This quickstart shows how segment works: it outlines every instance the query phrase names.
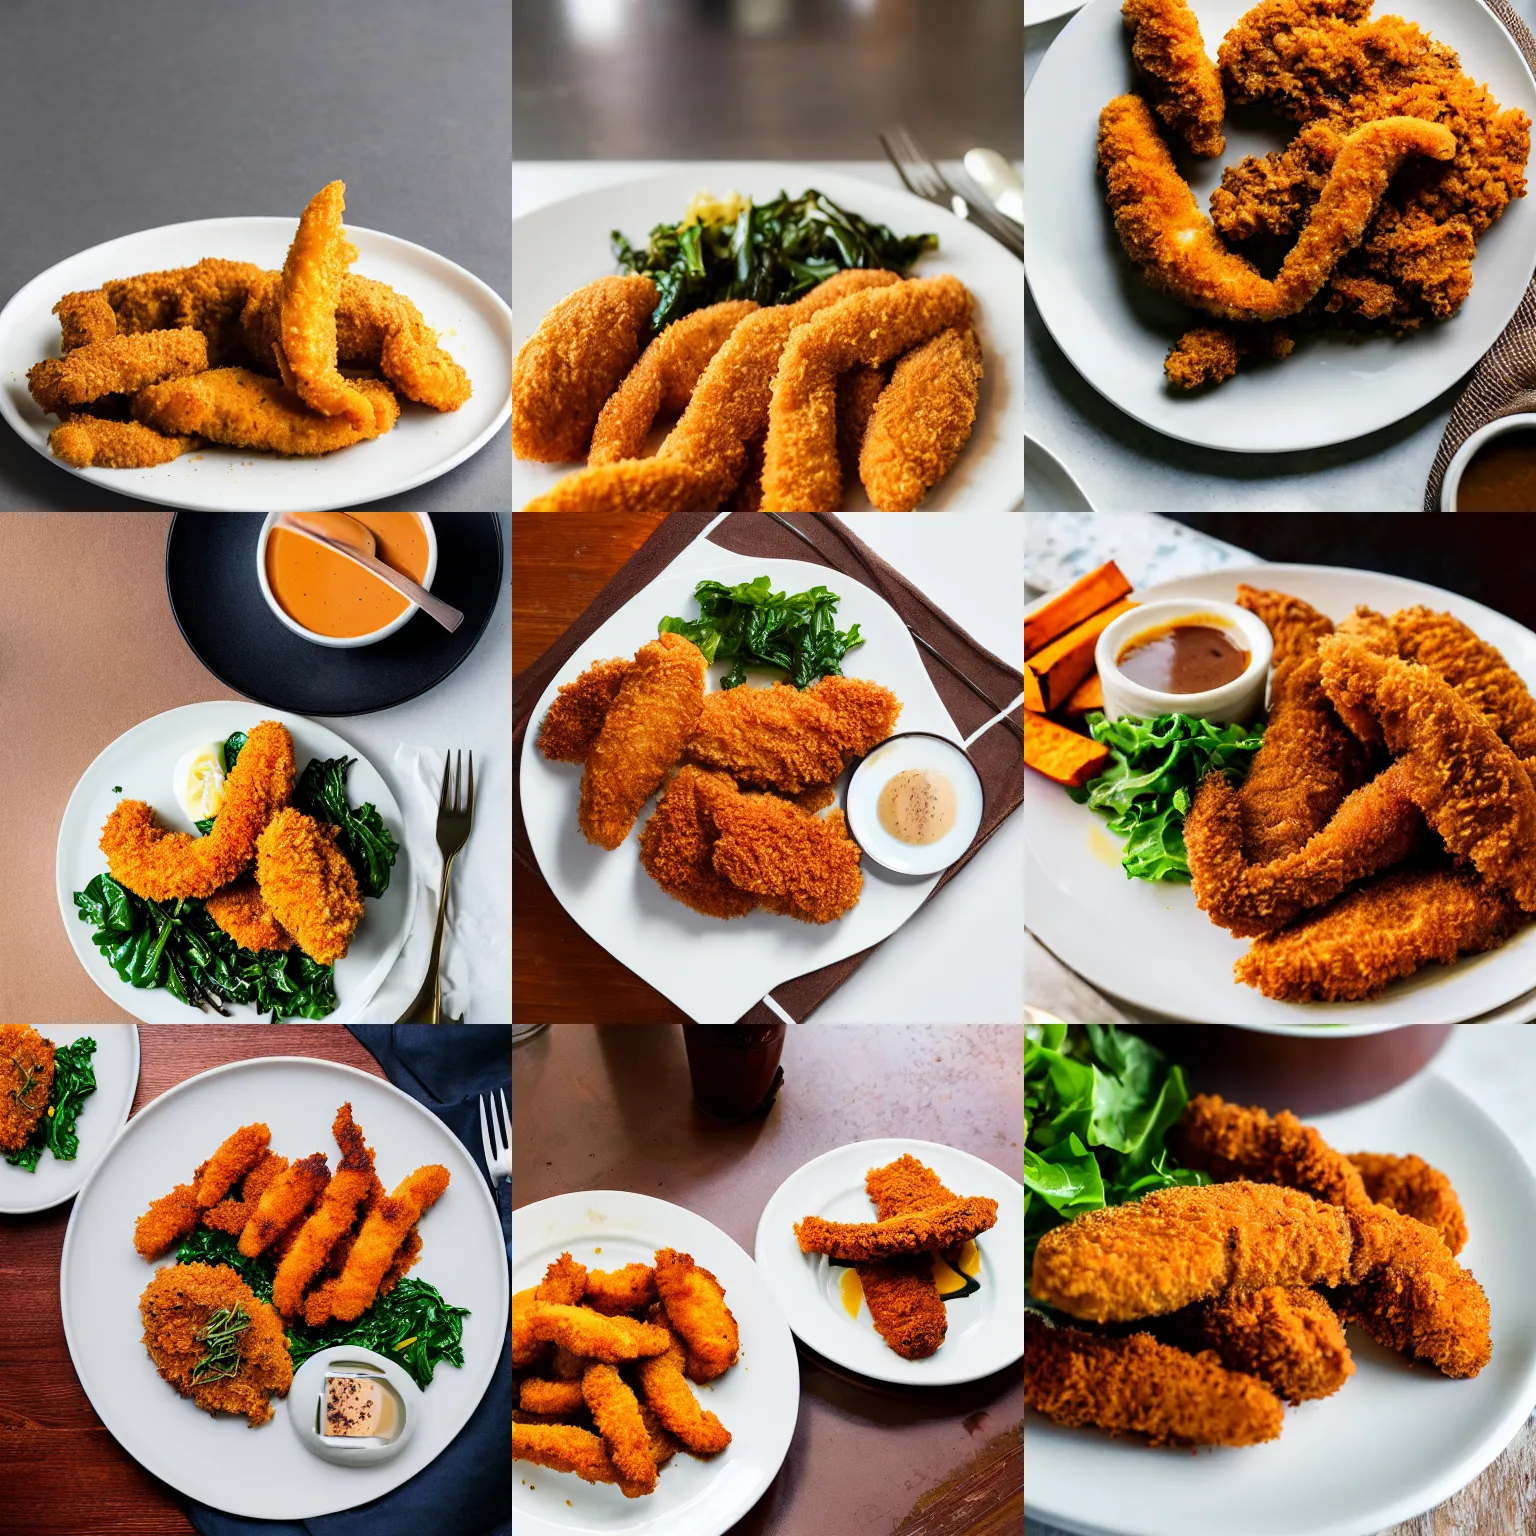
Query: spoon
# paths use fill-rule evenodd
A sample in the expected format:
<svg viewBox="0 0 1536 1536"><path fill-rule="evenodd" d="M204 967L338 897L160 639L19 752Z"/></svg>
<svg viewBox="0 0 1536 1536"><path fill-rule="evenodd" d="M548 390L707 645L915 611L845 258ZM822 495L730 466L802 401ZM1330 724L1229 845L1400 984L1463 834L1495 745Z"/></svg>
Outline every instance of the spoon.
<svg viewBox="0 0 1536 1536"><path fill-rule="evenodd" d="M279 513L277 525L312 539L370 571L396 589L447 630L453 633L461 624L465 614L435 597L426 590L376 557L376 541L373 532L359 521L343 513Z"/></svg>
<svg viewBox="0 0 1536 1536"><path fill-rule="evenodd" d="M998 211L1023 226L1024 221L1022 180L1012 165L993 149L977 148L966 152L963 162L966 171L989 198Z"/></svg>

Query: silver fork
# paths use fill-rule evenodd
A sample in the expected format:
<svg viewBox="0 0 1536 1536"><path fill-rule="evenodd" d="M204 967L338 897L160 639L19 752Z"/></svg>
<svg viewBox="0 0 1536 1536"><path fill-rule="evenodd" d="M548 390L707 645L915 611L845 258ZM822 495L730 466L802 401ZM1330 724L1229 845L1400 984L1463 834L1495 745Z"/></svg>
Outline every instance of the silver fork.
<svg viewBox="0 0 1536 1536"><path fill-rule="evenodd" d="M496 1099L483 1093L478 1100L483 1149L489 1180L494 1191L497 1180L511 1176L511 1161L509 1140L510 1120L505 1090L498 1090ZM496 1104L498 1097L500 1104L500 1117L498 1118Z"/></svg>
<svg viewBox="0 0 1536 1536"><path fill-rule="evenodd" d="M447 900L454 860L467 841L471 831L474 800L472 750L469 755L467 791L461 806L460 787L462 753L446 753L436 830L436 839L444 860L440 889L440 899L429 965L421 990L398 1022L462 1023L464 1018L444 1018L442 1014L440 963ZM453 796L449 800L450 756L453 760Z"/></svg>
<svg viewBox="0 0 1536 1536"><path fill-rule="evenodd" d="M915 195L950 209L956 216L983 229L1022 261L1024 252L1022 232L989 207L982 196L968 198L950 182L904 126L898 124L888 136L882 133L878 138L905 186Z"/></svg>

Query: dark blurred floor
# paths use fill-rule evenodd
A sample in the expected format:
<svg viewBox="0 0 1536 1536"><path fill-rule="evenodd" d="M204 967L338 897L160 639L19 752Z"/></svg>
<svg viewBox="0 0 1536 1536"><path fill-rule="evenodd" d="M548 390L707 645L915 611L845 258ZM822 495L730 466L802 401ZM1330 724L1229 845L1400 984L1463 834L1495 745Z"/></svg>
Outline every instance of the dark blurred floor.
<svg viewBox="0 0 1536 1536"><path fill-rule="evenodd" d="M513 150L517 159L880 159L877 131L902 120L937 158L955 158L975 145L991 146L1013 160L1022 157L1023 32L1020 0L514 0Z"/></svg>

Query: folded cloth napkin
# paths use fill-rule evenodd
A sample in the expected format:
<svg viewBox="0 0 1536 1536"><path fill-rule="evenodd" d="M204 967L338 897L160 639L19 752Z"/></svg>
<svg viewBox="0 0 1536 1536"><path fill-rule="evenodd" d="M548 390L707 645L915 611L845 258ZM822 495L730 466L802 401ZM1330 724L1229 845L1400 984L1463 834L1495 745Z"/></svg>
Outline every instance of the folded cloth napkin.
<svg viewBox="0 0 1536 1536"><path fill-rule="evenodd" d="M511 1466L507 1441L512 1409L510 1339L508 1335L495 1375L473 1416L449 1447L420 1474L383 1497L352 1509L300 1522L272 1522L233 1516L187 1500L187 1513L203 1536L447 1536L511 1536ZM479 1095L510 1091L510 1027L495 1026L362 1025L350 1030L376 1058L391 1082L435 1114L469 1150L482 1174L485 1168L479 1117ZM510 1264L511 1180L503 1179L495 1190Z"/></svg>
<svg viewBox="0 0 1536 1536"><path fill-rule="evenodd" d="M670 515L554 646L513 681L514 856L528 868L537 868L528 847L516 780L531 714L548 683L603 622L657 577L708 528L708 541L745 556L813 561L818 558L833 571L852 575L881 595L916 634L944 656L975 687L1007 712L966 747L984 783L984 809L981 827L969 851L939 879L930 901L958 874L1008 815L1023 803L1021 673L981 645L834 516L737 513L720 518L706 513ZM864 962L871 949L776 986L772 996L781 1009L800 1022ZM967 740L1000 713L919 645L927 671L962 738ZM738 1023L769 1024L782 1021L782 1015L760 1000Z"/></svg>
<svg viewBox="0 0 1536 1536"><path fill-rule="evenodd" d="M1431 468L1424 495L1423 511L1440 512L1443 481L1451 461L1468 437L1488 423L1508 415L1536 412L1536 277L1532 277L1514 317L1473 370L1453 409ZM1516 43L1528 66L1536 73L1536 38L1507 0L1485 0L1488 6Z"/></svg>

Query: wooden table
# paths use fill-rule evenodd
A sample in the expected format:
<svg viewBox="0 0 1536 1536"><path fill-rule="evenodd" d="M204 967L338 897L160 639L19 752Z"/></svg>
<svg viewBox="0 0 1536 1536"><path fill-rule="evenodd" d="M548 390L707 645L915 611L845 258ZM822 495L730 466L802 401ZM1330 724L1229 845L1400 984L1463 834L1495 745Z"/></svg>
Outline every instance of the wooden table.
<svg viewBox="0 0 1536 1536"><path fill-rule="evenodd" d="M196 1536L178 1495L134 1461L102 1424L78 1382L65 1340L59 1301L59 1274L64 1235L72 1207L72 1203L23 1218L0 1216L0 1531L14 1536ZM196 1027L138 1025L142 1063L132 1113L184 1080L228 1062L282 1055L297 1055L342 1063L385 1078L377 1062L345 1027L319 1024L254 1027L209 1024Z"/></svg>
<svg viewBox="0 0 1536 1536"><path fill-rule="evenodd" d="M513 1057L514 1207L578 1189L629 1189L684 1206L718 1225L750 1254L759 1215L774 1190L798 1167L836 1146L904 1134L966 1150L1018 1178L1023 1160L1022 1031L1018 1026L788 1026L782 1062L786 1080L768 1117L734 1126L711 1120L693 1108L682 1033L675 1027L555 1025L515 1047ZM843 1375L801 1350L799 1415L787 1459L768 1491L727 1536L829 1536L833 1533L896 1532L898 1536L1001 1536L1018 1532L1022 1518L1022 1370L1016 1365L964 1386L917 1391Z"/></svg>

